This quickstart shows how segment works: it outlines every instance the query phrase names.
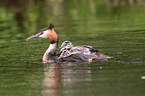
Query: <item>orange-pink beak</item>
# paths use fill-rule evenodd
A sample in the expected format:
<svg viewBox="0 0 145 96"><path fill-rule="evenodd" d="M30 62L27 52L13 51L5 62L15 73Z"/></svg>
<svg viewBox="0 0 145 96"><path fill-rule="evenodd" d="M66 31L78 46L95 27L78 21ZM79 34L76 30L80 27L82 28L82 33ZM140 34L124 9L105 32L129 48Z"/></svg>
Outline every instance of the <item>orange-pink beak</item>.
<svg viewBox="0 0 145 96"><path fill-rule="evenodd" d="M36 34L27 38L26 40L33 39L31 38L39 37L41 34L41 32L40 32Z"/></svg>

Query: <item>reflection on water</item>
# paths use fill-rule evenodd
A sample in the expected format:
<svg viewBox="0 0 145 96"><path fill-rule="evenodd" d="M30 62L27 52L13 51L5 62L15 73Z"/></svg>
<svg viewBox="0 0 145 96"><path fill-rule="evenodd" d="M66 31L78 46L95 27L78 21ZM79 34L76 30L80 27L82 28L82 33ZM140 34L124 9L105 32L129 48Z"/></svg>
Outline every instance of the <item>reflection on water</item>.
<svg viewBox="0 0 145 96"><path fill-rule="evenodd" d="M58 64L45 64L44 67L44 77L45 75L43 82L43 90L41 92L43 96L59 96L60 84L60 65Z"/></svg>
<svg viewBox="0 0 145 96"><path fill-rule="evenodd" d="M68 94L75 91L76 90L80 91L79 90L78 87L79 89L82 85L85 87L89 85L90 86L89 82L92 82L92 75L91 77L92 71L91 73L92 69L90 66L90 63L88 66L88 63L64 63L58 64L52 63L54 64L45 64L44 67L44 77L45 75L43 82L43 88L41 92L43 96L60 96L60 93L63 94L65 93ZM64 89L62 88L67 88L63 93L59 91L62 90ZM97 69L102 69L102 67L97 67Z"/></svg>
<svg viewBox="0 0 145 96"><path fill-rule="evenodd" d="M91 66L90 68L87 64L89 63L84 64L86 63L79 63L80 64L76 63L70 63L72 62L65 64L63 64L61 65L63 69L61 72L63 73L63 77L62 75L63 79L64 86L65 85L67 85L71 87L77 85L74 83L78 82L85 81L91 81ZM82 67L80 68L79 66L80 66ZM82 66L81 65L82 64Z"/></svg>

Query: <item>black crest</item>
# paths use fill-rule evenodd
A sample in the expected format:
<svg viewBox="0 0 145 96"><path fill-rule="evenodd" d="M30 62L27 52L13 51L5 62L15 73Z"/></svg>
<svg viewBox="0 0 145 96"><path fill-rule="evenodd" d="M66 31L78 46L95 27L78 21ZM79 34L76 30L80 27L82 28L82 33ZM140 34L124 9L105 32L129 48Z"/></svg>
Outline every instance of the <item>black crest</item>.
<svg viewBox="0 0 145 96"><path fill-rule="evenodd" d="M39 32L45 31L49 29L52 30L53 27L54 29L54 24L50 23L50 25L48 27L41 30Z"/></svg>
<svg viewBox="0 0 145 96"><path fill-rule="evenodd" d="M50 23L50 26L49 24L48 29L49 29L53 30L51 29L55 27L54 24Z"/></svg>

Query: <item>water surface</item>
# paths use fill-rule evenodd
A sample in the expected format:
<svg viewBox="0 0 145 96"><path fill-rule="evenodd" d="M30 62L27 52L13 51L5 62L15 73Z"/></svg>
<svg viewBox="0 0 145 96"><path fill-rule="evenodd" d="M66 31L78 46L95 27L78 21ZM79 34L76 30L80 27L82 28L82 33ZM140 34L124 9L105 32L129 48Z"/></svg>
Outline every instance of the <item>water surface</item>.
<svg viewBox="0 0 145 96"><path fill-rule="evenodd" d="M91 0L87 1L68 1L62 0L46 2L26 2L26 4L22 1L23 5L22 7L13 5L8 7L8 3L1 5L0 10L0 75L0 95L3 96L69 96L97 96L95 95L104 96L145 96L145 80L140 78L145 76L145 43L144 45L145 37L145 12L145 8L143 4L131 6L129 5L124 5L116 7L111 6L107 6L104 2L100 1L95 1ZM27 41L25 39L30 36L36 33L43 28L47 27L52 21L55 25L55 30L59 36L59 46L65 40L69 40L75 45L90 45L94 47L104 54L115 57L106 61L101 61L89 63L59 63L41 64L42 57L49 44L48 40L41 38L37 38ZM19 11L16 11L16 8L19 8Z"/></svg>

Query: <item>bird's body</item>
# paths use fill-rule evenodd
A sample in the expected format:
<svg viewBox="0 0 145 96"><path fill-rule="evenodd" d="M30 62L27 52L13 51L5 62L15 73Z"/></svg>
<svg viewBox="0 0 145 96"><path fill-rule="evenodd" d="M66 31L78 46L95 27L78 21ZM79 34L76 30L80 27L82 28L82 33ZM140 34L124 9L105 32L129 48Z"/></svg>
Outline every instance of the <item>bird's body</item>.
<svg viewBox="0 0 145 96"><path fill-rule="evenodd" d="M59 53L60 53L64 50L68 50L72 53L70 54L75 54L80 53L85 55L96 54L98 53L96 52L100 52L99 51L95 49L91 46L84 45L82 46L75 46L69 41L64 41L59 49L60 50Z"/></svg>
<svg viewBox="0 0 145 96"><path fill-rule="evenodd" d="M48 49L46 51L43 56L43 62L47 63L48 62L55 62L56 61L58 57L56 51L57 53L57 48L58 44L56 43L52 43L54 44L50 44Z"/></svg>
<svg viewBox="0 0 145 96"><path fill-rule="evenodd" d="M67 62L81 62L85 61L84 57L80 54L72 54L67 50L63 50L63 51L58 58L59 62L64 62L62 61Z"/></svg>
<svg viewBox="0 0 145 96"><path fill-rule="evenodd" d="M81 60L85 61L89 61L101 59L105 59L110 58L109 56L102 54L98 54L99 51L94 48L91 46L84 45L82 46L75 46L69 41L64 41L59 49L60 51L59 50L60 56L59 58L63 58L61 59L67 58L65 56L61 56L61 53L62 55L65 51L69 51L70 56L68 57L74 57L74 55L78 55L79 58L80 56L84 58Z"/></svg>
<svg viewBox="0 0 145 96"><path fill-rule="evenodd" d="M50 43L49 47L46 51L43 56L43 63L56 62L81 62L90 61L95 59L99 59L100 58L98 54L97 55L98 50L95 49L90 46L85 45L83 46L79 46L73 47L72 43L70 41L66 41L62 43L61 47L59 48L60 50L59 55L57 54L58 42L58 37L56 33L53 28L54 28L54 25L52 24L51 23L48 27L41 30L36 34L28 38L27 39L27 40L30 39L37 37L48 38L48 39ZM104 58L108 58L107 56Z"/></svg>

